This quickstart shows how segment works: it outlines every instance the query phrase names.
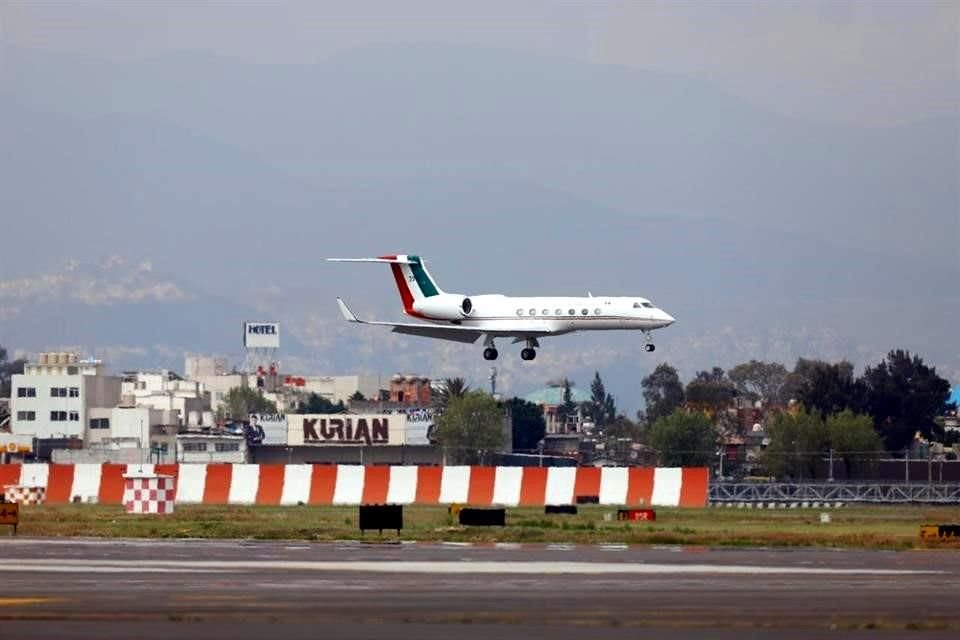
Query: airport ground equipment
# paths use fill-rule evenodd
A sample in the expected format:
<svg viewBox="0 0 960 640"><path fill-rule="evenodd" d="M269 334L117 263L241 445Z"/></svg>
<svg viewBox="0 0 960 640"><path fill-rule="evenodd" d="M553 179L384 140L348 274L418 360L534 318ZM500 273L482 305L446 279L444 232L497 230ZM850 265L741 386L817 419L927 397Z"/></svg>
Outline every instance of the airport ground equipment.
<svg viewBox="0 0 960 640"><path fill-rule="evenodd" d="M506 523L505 520L505 514L506 510L503 508L487 508L483 509L475 508L462 508L458 515L460 525L468 526L497 526L504 527Z"/></svg>
<svg viewBox="0 0 960 640"><path fill-rule="evenodd" d="M403 527L403 505L385 504L383 505L361 505L359 508L359 528L361 532L377 529L382 535L383 529L396 529L398 536Z"/></svg>

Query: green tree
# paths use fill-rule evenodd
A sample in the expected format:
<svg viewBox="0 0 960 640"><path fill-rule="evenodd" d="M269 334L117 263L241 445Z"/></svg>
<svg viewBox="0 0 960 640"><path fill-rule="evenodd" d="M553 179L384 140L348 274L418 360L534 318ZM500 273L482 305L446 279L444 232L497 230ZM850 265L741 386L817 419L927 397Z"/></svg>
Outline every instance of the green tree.
<svg viewBox="0 0 960 640"><path fill-rule="evenodd" d="M715 366L711 371L701 371L696 374L695 378L688 383L685 390L685 394L687 406L702 411L706 411L715 416L730 406L737 392L733 383L726 375L723 369Z"/></svg>
<svg viewBox="0 0 960 640"><path fill-rule="evenodd" d="M633 422L624 416L618 416L610 423L604 431L604 435L609 440L614 440L624 438L629 439L635 442L639 442L642 439L643 433L641 426Z"/></svg>
<svg viewBox="0 0 960 640"><path fill-rule="evenodd" d="M477 464L489 460L489 454L501 449L505 440L503 411L492 395L479 391L470 391L461 396L450 399L444 412L437 420L436 439L447 455L459 464Z"/></svg>
<svg viewBox="0 0 960 640"><path fill-rule="evenodd" d="M690 413L677 409L670 415L658 418L651 427L648 436L648 442L658 452L660 463L665 466L705 466L711 463L714 458L717 438L709 418L701 413Z"/></svg>
<svg viewBox="0 0 960 640"><path fill-rule="evenodd" d="M274 403L266 399L255 390L247 387L234 387L228 391L224 398L226 415L233 420L247 420L249 413L277 413L277 409Z"/></svg>
<svg viewBox="0 0 960 640"><path fill-rule="evenodd" d="M658 419L669 415L683 405L685 399L684 388L680 380L676 369L666 363L660 363L653 372L642 380L641 384L646 405L645 417L649 425Z"/></svg>
<svg viewBox="0 0 960 640"><path fill-rule="evenodd" d="M595 371L595 377L591 384L591 399L586 414L590 415L595 425L601 429L616 418L616 407L614 397L606 392L604 385L598 371Z"/></svg>
<svg viewBox="0 0 960 640"><path fill-rule="evenodd" d="M845 468L845 477L854 478L858 472L871 467L883 452L882 440L874 429L873 422L870 416L858 415L848 409L840 413L829 416L826 422L826 429L830 447L834 453L834 458L839 457Z"/></svg>
<svg viewBox="0 0 960 640"><path fill-rule="evenodd" d="M343 413L347 410L342 400L335 403L326 398L315 393L310 393L306 400L298 403L296 413L299 414L328 414Z"/></svg>
<svg viewBox="0 0 960 640"><path fill-rule="evenodd" d="M939 438L943 436L942 428L935 422L935 417L942 414L950 394L949 382L937 374L935 368L927 366L920 357L903 350L893 350L875 367L867 367L862 378L866 411L873 417L875 427L884 440L888 451L898 451L908 446L916 432L929 439Z"/></svg>
<svg viewBox="0 0 960 640"><path fill-rule="evenodd" d="M446 378L439 390L433 396L433 402L436 407L441 410L445 410L452 399L464 397L469 391L469 386L462 377Z"/></svg>
<svg viewBox="0 0 960 640"><path fill-rule="evenodd" d="M512 419L512 447L514 451L535 451L539 442L543 439L546 429L546 425L542 410L540 406L520 398L513 397L506 403Z"/></svg>
<svg viewBox="0 0 960 640"><path fill-rule="evenodd" d="M815 478L817 461L828 448L828 435L826 425L819 415L802 410L793 415L788 413L777 415L766 429L770 441L763 453L763 460L768 471L773 475L780 477L788 476L795 480Z"/></svg>
<svg viewBox="0 0 960 640"><path fill-rule="evenodd" d="M796 390L796 399L809 411L816 412L821 418L850 409L856 412L862 407L863 390L862 384L855 379L853 365L846 361L831 363L820 361L807 361L804 376Z"/></svg>
<svg viewBox="0 0 960 640"><path fill-rule="evenodd" d="M564 378L562 385L562 401L556 411L557 419L560 425L566 425L568 418L576 416L578 409L577 404L573 401L572 390L573 382Z"/></svg>
<svg viewBox="0 0 960 640"><path fill-rule="evenodd" d="M366 397L364 395L361 391L357 390L349 397L349 401L366 401Z"/></svg>
<svg viewBox="0 0 960 640"><path fill-rule="evenodd" d="M788 374L787 370L782 364L774 362L770 363L754 360L737 365L728 372L728 376L735 386L740 394L753 400L761 400L765 405L776 404L786 404L787 399L783 398L782 394Z"/></svg>
<svg viewBox="0 0 960 640"><path fill-rule="evenodd" d="M26 363L25 359L18 359L11 361L7 360L8 355L7 351L4 347L0 346L0 397L10 397L11 387L11 380L13 375L22 374Z"/></svg>

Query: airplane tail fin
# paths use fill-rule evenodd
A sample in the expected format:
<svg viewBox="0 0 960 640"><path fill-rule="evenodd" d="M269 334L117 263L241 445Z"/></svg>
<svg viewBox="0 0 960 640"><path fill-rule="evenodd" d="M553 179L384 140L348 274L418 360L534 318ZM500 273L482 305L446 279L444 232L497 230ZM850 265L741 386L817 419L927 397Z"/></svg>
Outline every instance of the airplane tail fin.
<svg viewBox="0 0 960 640"><path fill-rule="evenodd" d="M415 314L412 304L416 301L435 296L443 293L425 267L421 257L412 255L393 255L374 258L328 258L327 261L336 262L363 262L386 263L390 265L395 281L403 303L405 312Z"/></svg>

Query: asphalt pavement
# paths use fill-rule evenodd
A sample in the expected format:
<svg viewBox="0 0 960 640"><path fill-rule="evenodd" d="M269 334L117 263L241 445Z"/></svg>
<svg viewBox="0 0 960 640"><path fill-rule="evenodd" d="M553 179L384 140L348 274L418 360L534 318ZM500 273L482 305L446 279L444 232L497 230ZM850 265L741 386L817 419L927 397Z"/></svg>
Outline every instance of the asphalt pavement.
<svg viewBox="0 0 960 640"><path fill-rule="evenodd" d="M34 539L0 537L0 638L164 638L215 640L219 638L457 638L597 638L808 638L825 636L955 638L960 632L955 595L960 592L960 553L929 551L870 551L549 545L386 544L167 540Z"/></svg>

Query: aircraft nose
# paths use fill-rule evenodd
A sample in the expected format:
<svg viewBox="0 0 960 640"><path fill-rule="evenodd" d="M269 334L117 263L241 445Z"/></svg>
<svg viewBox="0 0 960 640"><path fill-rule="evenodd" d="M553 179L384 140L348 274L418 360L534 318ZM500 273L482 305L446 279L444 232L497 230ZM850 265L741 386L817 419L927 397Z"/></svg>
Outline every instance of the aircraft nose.
<svg viewBox="0 0 960 640"><path fill-rule="evenodd" d="M661 310L662 319L665 323L665 327L675 322L675 318L669 314Z"/></svg>

